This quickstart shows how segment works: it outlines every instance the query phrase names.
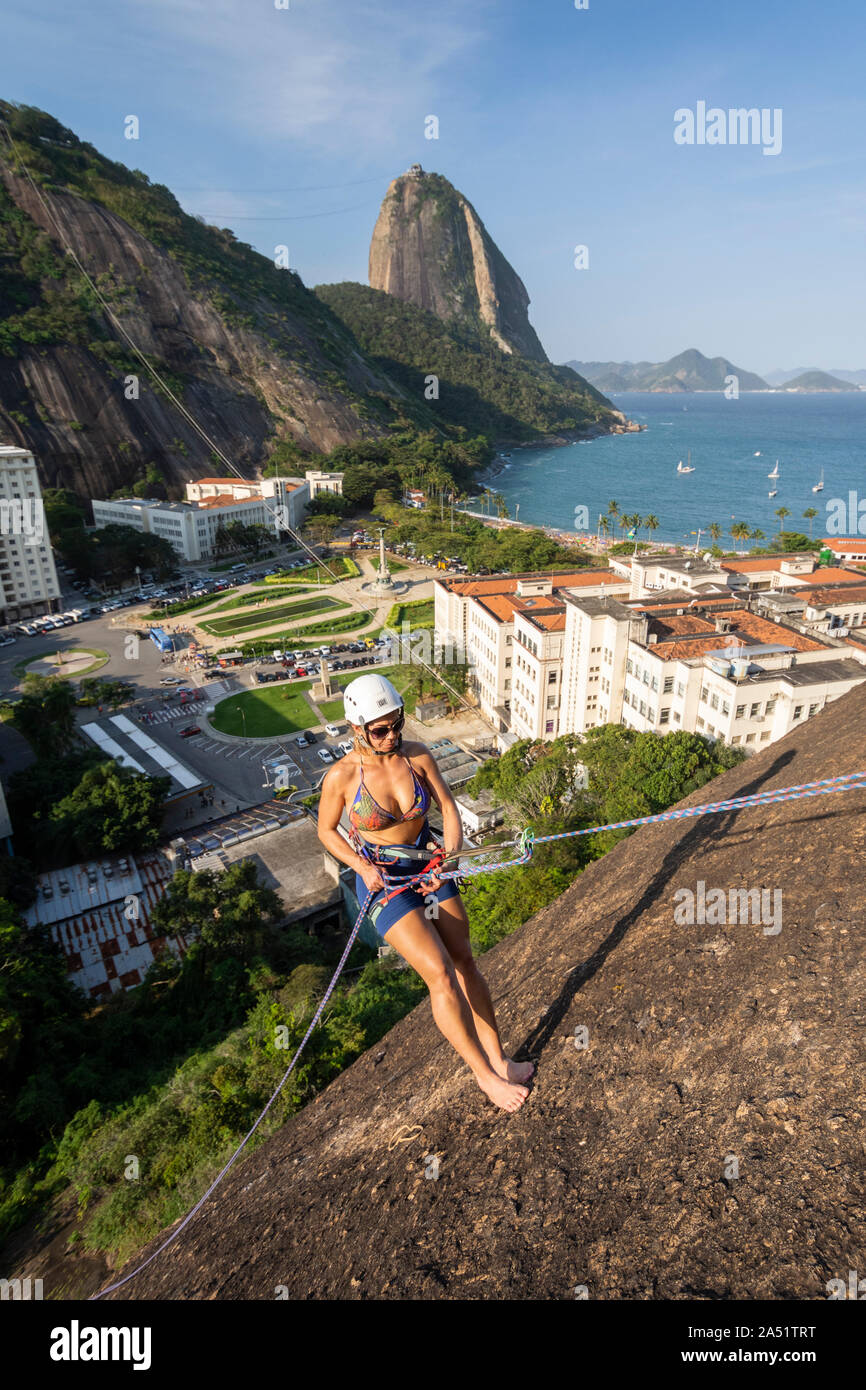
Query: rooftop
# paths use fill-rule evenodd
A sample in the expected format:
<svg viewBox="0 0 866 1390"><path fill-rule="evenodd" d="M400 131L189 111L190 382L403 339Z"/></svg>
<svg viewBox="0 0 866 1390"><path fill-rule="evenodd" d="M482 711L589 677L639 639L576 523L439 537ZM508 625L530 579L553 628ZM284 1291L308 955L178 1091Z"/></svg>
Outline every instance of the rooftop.
<svg viewBox="0 0 866 1390"><path fill-rule="evenodd" d="M546 572L538 571L514 573L507 575L486 577L468 576L463 578L435 577L433 581L448 591L463 597L478 597L484 595L516 593L519 580L550 580L555 588L589 586L595 586L603 583L622 588L625 582L616 576L609 568L566 570Z"/></svg>
<svg viewBox="0 0 866 1390"><path fill-rule="evenodd" d="M852 680L866 680L866 670L861 662L853 658L841 658L807 663L781 669L769 669L750 674L750 680L766 681L780 679L794 686L807 686L815 684Z"/></svg>
<svg viewBox="0 0 866 1390"><path fill-rule="evenodd" d="M80 725L80 732L90 739L99 749L124 767L153 777L168 775L172 782L166 800L170 802L190 795L212 785L211 779L206 779L183 763L139 724L133 722L125 715L115 715Z"/></svg>

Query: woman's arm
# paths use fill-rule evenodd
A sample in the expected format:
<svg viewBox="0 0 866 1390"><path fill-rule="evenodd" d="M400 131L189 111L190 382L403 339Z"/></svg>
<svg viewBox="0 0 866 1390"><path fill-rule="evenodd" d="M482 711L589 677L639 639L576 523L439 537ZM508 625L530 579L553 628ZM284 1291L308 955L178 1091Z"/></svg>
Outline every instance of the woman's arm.
<svg viewBox="0 0 866 1390"><path fill-rule="evenodd" d="M448 784L444 781L434 758L426 746L421 745L422 751L415 755L415 760L424 773L433 796L442 813L444 849L449 854L457 853L463 846L463 829L459 811Z"/></svg>
<svg viewBox="0 0 866 1390"><path fill-rule="evenodd" d="M337 829L345 804L344 782L345 770L341 764L328 771L322 783L317 816L317 833L321 843L338 860L356 871L363 879L368 889L385 887L384 882L377 867L353 850Z"/></svg>

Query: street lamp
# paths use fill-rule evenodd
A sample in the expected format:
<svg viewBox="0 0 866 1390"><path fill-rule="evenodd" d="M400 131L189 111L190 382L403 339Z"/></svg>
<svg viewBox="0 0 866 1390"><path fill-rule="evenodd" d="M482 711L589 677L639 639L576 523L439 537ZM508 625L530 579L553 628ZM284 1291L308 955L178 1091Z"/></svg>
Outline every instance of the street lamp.
<svg viewBox="0 0 866 1390"><path fill-rule="evenodd" d="M245 712L242 706L238 705L236 708L238 712L240 712L243 723L243 737L246 738Z"/></svg>

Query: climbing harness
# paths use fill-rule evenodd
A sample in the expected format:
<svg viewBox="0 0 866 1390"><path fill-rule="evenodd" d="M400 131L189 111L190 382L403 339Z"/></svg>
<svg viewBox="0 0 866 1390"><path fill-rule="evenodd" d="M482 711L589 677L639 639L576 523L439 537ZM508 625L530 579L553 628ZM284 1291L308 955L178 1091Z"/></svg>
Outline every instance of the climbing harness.
<svg viewBox="0 0 866 1390"><path fill-rule="evenodd" d="M763 805L850 790L866 790L866 770L797 785L773 789L695 806L598 826L535 837L531 829L524 829L516 840L504 842L494 849L515 847L519 852L517 857L449 871L439 868L446 860L465 858L465 851L446 853L440 845L422 871L408 878L397 879L383 872L382 877L392 891L389 896L423 884L431 875L431 866L435 868L435 877L440 880L461 878L518 866L529 861L536 845L591 834ZM136 1276L173 1242L198 1212L220 1183L265 1117L288 1079L303 1049L316 1026L341 973L371 901L377 890L369 890L360 908L353 928L331 981L289 1066L258 1118L209 1188L176 1229L146 1260L129 1274L90 1297L94 1301L115 1290ZM386 846L375 846L380 850L390 848Z"/></svg>

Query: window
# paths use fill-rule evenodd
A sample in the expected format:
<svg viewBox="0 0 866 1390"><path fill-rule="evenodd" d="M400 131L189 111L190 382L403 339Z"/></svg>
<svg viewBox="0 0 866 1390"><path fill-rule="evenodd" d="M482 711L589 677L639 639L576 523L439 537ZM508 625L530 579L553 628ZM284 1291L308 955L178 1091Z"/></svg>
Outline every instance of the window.
<svg viewBox="0 0 866 1390"><path fill-rule="evenodd" d="M649 685L649 679L648 670L645 668L643 669L641 678L644 685Z"/></svg>
<svg viewBox="0 0 866 1390"><path fill-rule="evenodd" d="M770 731L768 730L760 733L760 741L767 741L770 737Z"/></svg>
<svg viewBox="0 0 866 1390"><path fill-rule="evenodd" d="M722 700L721 709L723 716L728 716L730 713L730 706L727 700Z"/></svg>
<svg viewBox="0 0 866 1390"><path fill-rule="evenodd" d="M660 718L659 720L660 724L667 724L669 721L669 714L670 712L669 707L663 707L660 712Z"/></svg>
<svg viewBox="0 0 866 1390"><path fill-rule="evenodd" d="M798 705L794 707L793 716L794 721L799 718L802 712L802 705Z"/></svg>
<svg viewBox="0 0 866 1390"><path fill-rule="evenodd" d="M707 702L707 689L702 687L700 694L700 702Z"/></svg>
<svg viewBox="0 0 866 1390"><path fill-rule="evenodd" d="M679 711L674 711L674 721L679 723L681 720L681 716Z"/></svg>
<svg viewBox="0 0 866 1390"><path fill-rule="evenodd" d="M756 702L751 704L750 709L750 718L754 718L759 715L760 707L760 702Z"/></svg>
<svg viewBox="0 0 866 1390"><path fill-rule="evenodd" d="M657 692L658 690L658 680L656 676L653 676L650 683L650 687L652 691Z"/></svg>
<svg viewBox="0 0 866 1390"><path fill-rule="evenodd" d="M741 735L734 735L731 740L731 743L734 745L741 743Z"/></svg>
<svg viewBox="0 0 866 1390"><path fill-rule="evenodd" d="M664 678L663 693L670 693L673 689L673 676L668 676Z"/></svg>
<svg viewBox="0 0 866 1390"><path fill-rule="evenodd" d="M545 732L549 733L553 732L554 726L554 720L547 720L545 726Z"/></svg>
<svg viewBox="0 0 866 1390"><path fill-rule="evenodd" d="M766 708L765 712L768 714L772 713L775 707L776 701L776 697L772 697L772 698L768 700L766 704Z"/></svg>
<svg viewBox="0 0 866 1390"><path fill-rule="evenodd" d="M818 704L816 703L814 704L810 704L809 709L808 717L812 717L818 708Z"/></svg>
<svg viewBox="0 0 866 1390"><path fill-rule="evenodd" d="M633 663L631 658L629 658L626 663L627 673L632 675L633 671Z"/></svg>
<svg viewBox="0 0 866 1390"><path fill-rule="evenodd" d="M683 682L677 682L677 692L678 696L682 697L685 693L685 686Z"/></svg>
<svg viewBox="0 0 866 1390"><path fill-rule="evenodd" d="M745 704L739 704L736 708L735 718L739 719L745 716Z"/></svg>
<svg viewBox="0 0 866 1390"><path fill-rule="evenodd" d="M555 684L557 679L557 674L556 670L551 670L548 675L548 684Z"/></svg>
<svg viewBox="0 0 866 1390"><path fill-rule="evenodd" d="M696 727L700 729L704 729L704 721L702 717L698 717L696 720Z"/></svg>
<svg viewBox="0 0 866 1390"><path fill-rule="evenodd" d="M719 698L717 693L713 692L711 696L710 702L711 708L715 710L719 708Z"/></svg>
<svg viewBox="0 0 866 1390"><path fill-rule="evenodd" d="M746 743L755 742L755 733L751 732L746 735Z"/></svg>
<svg viewBox="0 0 866 1390"><path fill-rule="evenodd" d="M644 701L640 701L639 710L641 715L644 716L646 715L646 704Z"/></svg>

